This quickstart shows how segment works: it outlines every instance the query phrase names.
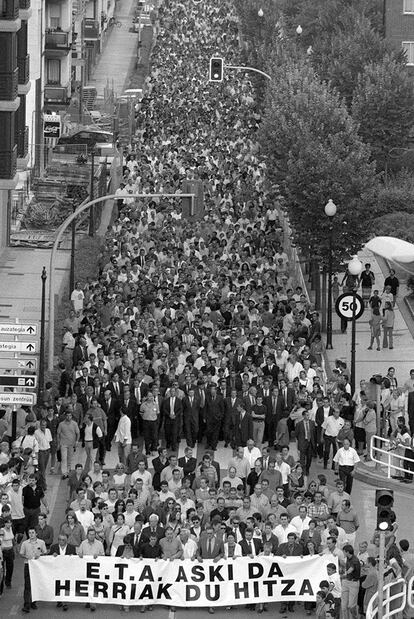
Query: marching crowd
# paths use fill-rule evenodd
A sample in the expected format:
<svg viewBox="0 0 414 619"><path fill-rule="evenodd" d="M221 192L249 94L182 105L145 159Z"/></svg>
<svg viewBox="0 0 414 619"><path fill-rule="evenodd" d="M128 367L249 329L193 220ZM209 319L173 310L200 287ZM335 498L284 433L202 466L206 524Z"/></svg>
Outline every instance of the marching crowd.
<svg viewBox="0 0 414 619"><path fill-rule="evenodd" d="M28 560L44 554L66 554L173 559L235 559L241 556L301 556L323 553L333 558L314 603L306 602L305 611L318 617L357 617L377 590L378 535L355 542L360 522L351 498L354 469L362 458L369 459L369 439L376 431L376 413L371 384L364 382L352 395L346 367L339 363L330 382L323 371L323 349L318 312L314 312L299 281L293 281L276 191L266 185L265 168L254 137L259 122L252 85L246 75L234 73L220 85L207 83L207 60L219 51L228 64L237 64L239 49L237 22L230 2L174 3L167 0L161 8L157 41L152 54L152 68L137 119L137 147L125 154L115 222L108 229L96 279L76 284L71 297L72 308L64 323L59 381L48 383L37 414L21 408L17 413L17 439L12 442L10 413L0 419L1 550L3 565L1 590L11 587L16 548L25 561L24 613L36 608L31 593ZM414 370L401 390L391 367L381 386L383 411L397 453L411 450L414 425ZM48 522L47 475L59 472L68 484L68 502L64 520L55 532ZM387 536L387 578L409 573L414 564L407 540L396 542L397 522ZM202 182L204 211L192 221L184 216L179 195L184 181ZM314 459L336 473L333 487L327 483L327 475L311 473ZM214 457L219 445L229 448L229 461L224 471ZM137 192L178 194L170 199L127 197ZM119 461L114 471L104 463L115 444ZM295 603L281 604L280 612L294 612ZM183 438L187 444L182 458L176 454ZM255 605L258 613L268 610L266 604ZM403 479L412 481L409 469Z"/></svg>

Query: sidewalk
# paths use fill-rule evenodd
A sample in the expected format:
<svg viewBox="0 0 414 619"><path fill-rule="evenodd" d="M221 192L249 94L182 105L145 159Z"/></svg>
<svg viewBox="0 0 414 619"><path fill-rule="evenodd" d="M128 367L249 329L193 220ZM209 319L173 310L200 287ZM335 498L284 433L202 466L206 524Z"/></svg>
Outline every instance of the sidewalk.
<svg viewBox="0 0 414 619"><path fill-rule="evenodd" d="M40 321L41 301L41 273L44 265L49 275L50 249L5 247L0 252L0 289L2 293L0 301L0 322L15 322L16 317L20 322L29 321ZM113 81L114 89L118 94L122 93L135 63L138 35L128 31L132 24L133 8L133 0L124 0L116 19L122 23L122 27L114 26L106 42L105 48L95 69L92 82L96 86L99 95L103 95L103 90L109 78ZM54 265L55 273L55 293L61 299L68 281L70 261L69 237L64 239ZM112 212L112 202L107 202L102 214L103 223L97 233L104 234ZM48 299L49 289L47 280L46 285L46 334L48 331L49 304Z"/></svg>
<svg viewBox="0 0 414 619"><path fill-rule="evenodd" d="M121 28L114 24L105 44L103 51L94 70L92 79L89 80L88 85L96 87L98 97L102 97L106 86L112 88L115 96L120 96L124 91L127 86L127 81L134 66L137 54L138 34L135 32L130 32L134 15L135 4L134 0L123 0L117 7L115 16L117 22L122 23Z"/></svg>
<svg viewBox="0 0 414 619"><path fill-rule="evenodd" d="M396 369L396 375L400 385L409 377L409 371L414 365L414 341L406 321L408 321L407 313L404 309L404 297L407 291L405 286L402 282L395 310L394 345L393 350L383 349L381 340L381 351L367 350L370 343L370 328L368 322L370 318L370 310L366 309L363 315L356 323L356 387L361 379L368 379L375 374L386 375L388 368L393 365ZM335 366L335 358L345 361L350 369L351 351L351 322L348 323L347 333L342 334L340 330L340 320L333 307L333 350L328 350L327 355L331 368ZM375 288L382 292L384 279L388 274L386 263L379 262L370 251L364 249L357 255L362 263L370 263L375 277ZM400 273L397 274L401 282ZM342 274L338 280L342 281ZM403 308L403 314L399 308ZM326 343L326 334L324 339Z"/></svg>

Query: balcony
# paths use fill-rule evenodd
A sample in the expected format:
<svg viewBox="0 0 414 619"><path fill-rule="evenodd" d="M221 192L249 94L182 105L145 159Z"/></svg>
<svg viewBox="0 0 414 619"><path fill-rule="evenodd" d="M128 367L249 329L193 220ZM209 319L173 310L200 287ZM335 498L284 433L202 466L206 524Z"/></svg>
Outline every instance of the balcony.
<svg viewBox="0 0 414 619"><path fill-rule="evenodd" d="M65 86L59 85L46 85L44 89L44 104L61 105L68 105L70 98L70 84Z"/></svg>
<svg viewBox="0 0 414 619"><path fill-rule="evenodd" d="M17 158L25 158L28 153L29 133L29 129L27 125L23 130L18 131L17 136Z"/></svg>
<svg viewBox="0 0 414 619"><path fill-rule="evenodd" d="M84 35L85 39L99 39L100 35L99 22L95 20L88 18L87 17L84 21Z"/></svg>
<svg viewBox="0 0 414 619"><path fill-rule="evenodd" d="M22 10L27 10L30 8L31 4L31 0L19 0L19 8Z"/></svg>
<svg viewBox="0 0 414 619"><path fill-rule="evenodd" d="M30 56L27 54L26 56L17 59L18 67L18 84L23 85L28 83L30 75Z"/></svg>
<svg viewBox="0 0 414 619"><path fill-rule="evenodd" d="M59 57L63 55L68 54L71 49L71 43L69 39L69 33L62 31L47 31L45 35L45 50L49 58L50 57Z"/></svg>
<svg viewBox="0 0 414 619"><path fill-rule="evenodd" d="M19 0L2 0L2 4L0 4L0 20L16 20L19 16Z"/></svg>
<svg viewBox="0 0 414 619"><path fill-rule="evenodd" d="M18 70L17 67L14 71L6 73L0 73L0 101L13 101L17 98L18 94Z"/></svg>
<svg viewBox="0 0 414 619"><path fill-rule="evenodd" d="M15 146L9 151L0 151L0 179L13 179L17 171L17 146Z"/></svg>

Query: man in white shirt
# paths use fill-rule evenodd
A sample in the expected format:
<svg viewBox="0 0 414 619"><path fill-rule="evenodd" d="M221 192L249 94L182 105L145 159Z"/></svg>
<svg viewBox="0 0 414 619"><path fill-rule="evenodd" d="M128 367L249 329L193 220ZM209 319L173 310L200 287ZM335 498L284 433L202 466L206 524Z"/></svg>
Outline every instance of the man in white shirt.
<svg viewBox="0 0 414 619"><path fill-rule="evenodd" d="M276 526L273 530L273 532L276 536L278 538L279 544L287 543L288 539L288 534L293 533L297 534L297 528L290 523L289 522L289 518L287 513L283 513L280 517L280 524Z"/></svg>
<svg viewBox="0 0 414 619"><path fill-rule="evenodd" d="M120 412L120 417L114 439L118 444L118 453L120 462L125 465L129 454L131 450L132 441L131 428L131 420L121 407Z"/></svg>
<svg viewBox="0 0 414 619"><path fill-rule="evenodd" d="M286 497L289 487L289 476L291 472L291 467L285 462L283 460L281 452L276 452L275 470L280 472L282 479L282 483L285 493Z"/></svg>
<svg viewBox="0 0 414 619"><path fill-rule="evenodd" d="M339 431L344 427L344 419L340 415L339 409L334 409L333 414L327 417L322 424L322 435L324 442L324 452L323 456L324 464L324 469L327 469L327 464L329 459L331 447L332 445L332 457L333 459L337 451L337 438ZM332 461L332 469L335 469L334 461Z"/></svg>
<svg viewBox="0 0 414 619"><path fill-rule="evenodd" d="M192 559L195 557L197 550L197 544L195 540L190 537L190 533L188 529L182 528L180 531L179 538L181 542L183 552L182 559Z"/></svg>
<svg viewBox="0 0 414 619"><path fill-rule="evenodd" d="M343 481L345 492L350 495L352 490L354 472L354 468L357 463L360 462L360 458L355 449L350 446L350 442L348 438L344 438L343 445L334 456L333 461L339 473L340 480Z"/></svg>
<svg viewBox="0 0 414 619"><path fill-rule="evenodd" d="M302 504L299 508L299 515L293 517L290 523L296 530L299 538L300 538L304 530L309 529L309 523L311 519L307 514L307 507Z"/></svg>
<svg viewBox="0 0 414 619"><path fill-rule="evenodd" d="M138 469L132 473L130 480L131 486L134 486L137 479L142 479L145 488L150 488L152 485L152 476L150 472L145 468L145 463L143 460L138 462Z"/></svg>
<svg viewBox="0 0 414 619"><path fill-rule="evenodd" d="M255 446L253 439L248 439L243 451L244 456L249 462L251 469L253 469L257 459L261 459L262 455L260 449Z"/></svg>
<svg viewBox="0 0 414 619"><path fill-rule="evenodd" d="M94 522L94 516L93 512L87 509L87 505L86 500L80 501L79 510L75 511L75 514L78 520L83 527L86 535L89 527L93 526Z"/></svg>
<svg viewBox="0 0 414 619"><path fill-rule="evenodd" d="M40 427L35 431L34 435L37 441L39 449L38 454L38 463L39 481L44 489L46 489L46 470L50 454L50 445L52 442L52 436L50 431L47 427L47 423L45 419L40 419Z"/></svg>

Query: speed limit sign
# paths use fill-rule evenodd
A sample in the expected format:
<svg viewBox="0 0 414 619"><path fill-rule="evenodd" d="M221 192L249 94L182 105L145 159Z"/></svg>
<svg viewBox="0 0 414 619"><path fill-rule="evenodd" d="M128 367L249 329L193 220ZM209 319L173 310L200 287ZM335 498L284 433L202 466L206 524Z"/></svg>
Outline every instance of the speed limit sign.
<svg viewBox="0 0 414 619"><path fill-rule="evenodd" d="M351 293L344 293L338 297L335 306L336 312L340 318L348 320L352 320L353 316L355 316L355 319L359 319L362 315L364 311L364 303L362 298L360 295Z"/></svg>

